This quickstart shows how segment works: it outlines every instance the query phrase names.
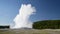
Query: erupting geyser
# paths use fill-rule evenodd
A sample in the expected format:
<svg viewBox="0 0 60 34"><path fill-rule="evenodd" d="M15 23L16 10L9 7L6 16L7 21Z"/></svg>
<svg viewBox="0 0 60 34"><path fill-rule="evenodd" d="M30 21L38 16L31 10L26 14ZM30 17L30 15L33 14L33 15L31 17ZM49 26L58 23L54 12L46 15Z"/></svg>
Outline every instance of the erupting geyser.
<svg viewBox="0 0 60 34"><path fill-rule="evenodd" d="M14 18L15 26L11 28L24 28L24 27L28 28L32 28L32 23L29 19L30 16L36 12L35 7L32 7L31 4L22 4L20 9L19 10L19 14L16 14L18 15Z"/></svg>

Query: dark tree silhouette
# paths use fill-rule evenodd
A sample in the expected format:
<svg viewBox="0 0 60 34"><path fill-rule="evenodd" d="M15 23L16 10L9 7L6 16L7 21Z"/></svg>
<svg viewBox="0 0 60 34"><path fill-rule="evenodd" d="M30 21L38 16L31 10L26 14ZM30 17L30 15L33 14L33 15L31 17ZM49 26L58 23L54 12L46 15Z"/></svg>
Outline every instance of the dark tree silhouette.
<svg viewBox="0 0 60 34"><path fill-rule="evenodd" d="M33 23L33 28L36 29L60 29L60 20L45 20L43 21L38 21Z"/></svg>

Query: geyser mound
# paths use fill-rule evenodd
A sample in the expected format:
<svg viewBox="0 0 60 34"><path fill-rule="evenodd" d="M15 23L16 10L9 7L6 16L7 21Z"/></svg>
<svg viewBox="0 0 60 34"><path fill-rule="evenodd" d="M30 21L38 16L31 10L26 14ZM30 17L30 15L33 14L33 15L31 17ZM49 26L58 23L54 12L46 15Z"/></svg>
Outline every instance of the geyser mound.
<svg viewBox="0 0 60 34"><path fill-rule="evenodd" d="M27 4L26 6L26 4L22 4L20 9L19 10L19 14L16 14L18 15L14 18L15 26L11 28L14 28L12 29L16 28L20 28L24 27L28 28L32 28L32 24L33 24L29 19L30 16L36 12L35 7L32 7L31 4Z"/></svg>

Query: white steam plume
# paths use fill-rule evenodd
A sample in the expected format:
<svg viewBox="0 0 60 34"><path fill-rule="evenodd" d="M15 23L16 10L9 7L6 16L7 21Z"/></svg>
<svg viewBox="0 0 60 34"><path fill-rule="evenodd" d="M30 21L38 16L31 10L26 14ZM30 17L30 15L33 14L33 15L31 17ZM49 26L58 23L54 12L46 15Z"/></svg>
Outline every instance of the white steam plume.
<svg viewBox="0 0 60 34"><path fill-rule="evenodd" d="M22 4L20 9L19 10L19 14L16 14L18 15L14 18L15 26L12 28L22 28L23 27L32 28L32 23L33 22L29 21L29 17L33 14L34 14L35 11L36 13L35 7L32 7L31 4L27 4L26 6L26 4Z"/></svg>

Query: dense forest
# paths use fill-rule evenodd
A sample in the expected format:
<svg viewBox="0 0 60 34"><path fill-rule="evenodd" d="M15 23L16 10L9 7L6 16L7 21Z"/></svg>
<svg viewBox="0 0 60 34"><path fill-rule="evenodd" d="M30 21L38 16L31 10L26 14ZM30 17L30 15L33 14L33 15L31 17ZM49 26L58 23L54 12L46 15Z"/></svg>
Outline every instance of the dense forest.
<svg viewBox="0 0 60 34"><path fill-rule="evenodd" d="M44 20L42 21L38 21L33 23L33 28L36 29L60 29L60 20Z"/></svg>

